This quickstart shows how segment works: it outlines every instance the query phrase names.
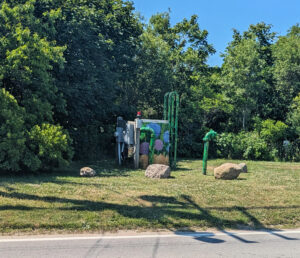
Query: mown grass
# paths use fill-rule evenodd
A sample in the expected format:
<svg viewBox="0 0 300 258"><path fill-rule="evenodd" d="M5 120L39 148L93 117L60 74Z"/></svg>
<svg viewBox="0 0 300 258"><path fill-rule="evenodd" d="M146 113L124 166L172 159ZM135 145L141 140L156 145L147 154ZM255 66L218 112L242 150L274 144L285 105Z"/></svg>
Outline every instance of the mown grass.
<svg viewBox="0 0 300 258"><path fill-rule="evenodd" d="M237 180L227 181L215 180L213 176L213 167L229 161L221 160L211 160L208 164L208 175L204 176L201 171L202 164L201 160L181 160L178 165L178 169L172 172L172 178L161 180L145 178L144 171L116 167L110 159L99 162L89 163L74 163L70 168L49 174L20 176L0 176L0 230L1 234L14 233L32 233L113 231L126 229L153 230L163 229L178 230L190 230L212 228L222 229L231 228L249 229L256 228L285 228L300 227L300 163L259 162L247 161L249 173L241 174ZM92 166L97 172L97 176L93 178L82 178L78 176L80 166Z"/></svg>

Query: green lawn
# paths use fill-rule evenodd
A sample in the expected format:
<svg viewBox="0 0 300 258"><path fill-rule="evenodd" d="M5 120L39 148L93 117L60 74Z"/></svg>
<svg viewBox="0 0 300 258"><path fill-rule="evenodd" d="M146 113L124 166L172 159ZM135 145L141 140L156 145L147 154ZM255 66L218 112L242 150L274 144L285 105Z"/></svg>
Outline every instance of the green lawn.
<svg viewBox="0 0 300 258"><path fill-rule="evenodd" d="M247 161L249 173L240 174L238 180L228 181L215 180L213 176L213 167L229 161L221 160L212 160L208 162L208 175L204 176L201 171L202 164L201 160L181 160L178 165L178 169L172 172L172 178L162 180L145 178L143 170L120 169L114 165L112 161L105 161L81 164L75 163L70 168L50 174L12 177L6 176L0 176L0 233L32 232L36 233L100 231L112 231L124 229L155 230L161 229L180 230L196 230L210 228L238 228L242 229L263 228L291 228L300 227L300 163L259 162ZM80 166L90 166L97 170L98 175L93 178L82 178L78 176Z"/></svg>

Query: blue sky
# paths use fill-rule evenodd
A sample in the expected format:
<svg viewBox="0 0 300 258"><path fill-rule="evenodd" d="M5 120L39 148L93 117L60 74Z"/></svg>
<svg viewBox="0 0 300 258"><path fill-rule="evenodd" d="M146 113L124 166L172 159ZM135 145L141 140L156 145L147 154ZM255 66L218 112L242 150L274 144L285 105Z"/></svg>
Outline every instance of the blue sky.
<svg viewBox="0 0 300 258"><path fill-rule="evenodd" d="M194 14L198 14L198 21L201 29L206 29L209 33L208 41L217 49L217 53L209 58L208 63L213 66L222 64L220 53L224 52L225 48L232 38L232 29L235 28L242 32L248 29L249 25L264 21L265 23L274 25L272 30L283 36L291 26L300 23L300 0L207 0L205 1L199 0L132 0L137 11L147 20L154 14L167 11L169 7L171 10L171 23L174 24L180 21L184 18L188 18Z"/></svg>

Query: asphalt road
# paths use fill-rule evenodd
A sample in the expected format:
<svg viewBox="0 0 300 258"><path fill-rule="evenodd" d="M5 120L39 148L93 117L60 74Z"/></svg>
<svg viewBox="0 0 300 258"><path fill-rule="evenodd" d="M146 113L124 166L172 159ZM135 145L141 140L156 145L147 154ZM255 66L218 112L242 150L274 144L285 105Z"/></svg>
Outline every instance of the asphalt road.
<svg viewBox="0 0 300 258"><path fill-rule="evenodd" d="M24 238L14 237L8 238L0 237L0 257L31 257L53 257L57 258L62 257L107 257L111 258L116 257L140 258L145 257L203 257L207 258L212 257L289 257L300 258L300 230L291 230L289 231L248 231L228 232L224 231L199 233L147 234L99 236L95 235L89 236L56 236L28 237Z"/></svg>

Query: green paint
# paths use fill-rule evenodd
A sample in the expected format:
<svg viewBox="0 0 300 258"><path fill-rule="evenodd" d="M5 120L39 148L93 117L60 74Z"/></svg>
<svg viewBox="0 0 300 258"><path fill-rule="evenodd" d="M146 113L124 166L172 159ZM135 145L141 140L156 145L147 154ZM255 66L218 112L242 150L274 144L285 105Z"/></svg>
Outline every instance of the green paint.
<svg viewBox="0 0 300 258"><path fill-rule="evenodd" d="M151 132L150 133L150 137L149 150L149 164L151 164L153 163L154 147L155 133L153 129L148 127L141 127L140 132L141 132L140 137L141 140L144 140L146 137L147 133Z"/></svg>
<svg viewBox="0 0 300 258"><path fill-rule="evenodd" d="M217 135L217 133L213 130L211 129L205 136L203 139L204 143L204 147L203 160L203 174L206 175L207 167L208 154L209 146L209 141L213 140Z"/></svg>
<svg viewBox="0 0 300 258"><path fill-rule="evenodd" d="M178 125L179 103L179 97L178 93L175 91L173 92L169 92L165 94L164 99L164 120L168 120L169 124L170 147L169 148L169 161L170 165L172 168L176 168L177 153L178 131Z"/></svg>

